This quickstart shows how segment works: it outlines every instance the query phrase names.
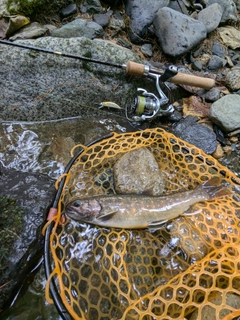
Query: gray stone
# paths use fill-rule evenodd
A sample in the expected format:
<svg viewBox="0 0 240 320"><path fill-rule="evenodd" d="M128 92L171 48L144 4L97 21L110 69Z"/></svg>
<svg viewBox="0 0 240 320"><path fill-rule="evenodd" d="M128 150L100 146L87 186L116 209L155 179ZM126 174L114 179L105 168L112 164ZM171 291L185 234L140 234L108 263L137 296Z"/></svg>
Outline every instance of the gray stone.
<svg viewBox="0 0 240 320"><path fill-rule="evenodd" d="M240 67L236 67L227 73L226 78L226 83L229 89L233 91L239 90L240 88Z"/></svg>
<svg viewBox="0 0 240 320"><path fill-rule="evenodd" d="M85 20L78 18L73 21L64 25L60 28L56 30L53 31L50 35L53 37L67 38L78 37L83 37L83 36L90 39L93 39L97 37L103 37L104 33L103 29L101 26L94 22L89 22Z"/></svg>
<svg viewBox="0 0 240 320"><path fill-rule="evenodd" d="M120 13L118 13L114 14L111 18L109 23L109 27L112 29L117 30L125 28L125 23L123 17Z"/></svg>
<svg viewBox="0 0 240 320"><path fill-rule="evenodd" d="M77 7L75 3L73 4L71 4L66 7L65 8L61 10L60 15L64 18L74 14L77 12Z"/></svg>
<svg viewBox="0 0 240 320"><path fill-rule="evenodd" d="M177 124L173 129L173 133L177 136L186 141L196 146L201 149L207 154L211 154L216 150L217 144L216 136L214 132L209 128L201 124L197 123L197 117L192 116L188 116L184 119L180 120Z"/></svg>
<svg viewBox="0 0 240 320"><path fill-rule="evenodd" d="M225 66L227 62L226 60L215 55L213 55L210 59L208 63L208 69L211 70L217 70Z"/></svg>
<svg viewBox="0 0 240 320"><path fill-rule="evenodd" d="M103 7L102 6L100 1L98 0L85 0L80 6L80 10L85 13L86 12L93 14L98 13L103 13L104 11ZM82 11L82 10L84 6L84 11Z"/></svg>
<svg viewBox="0 0 240 320"><path fill-rule="evenodd" d="M199 60L194 60L192 63L192 69L196 71L201 71L202 69L202 62Z"/></svg>
<svg viewBox="0 0 240 320"><path fill-rule="evenodd" d="M216 55L222 58L223 58L227 55L227 51L226 47L222 45L222 44L215 40L212 47L212 54Z"/></svg>
<svg viewBox="0 0 240 320"><path fill-rule="evenodd" d="M182 55L188 52L206 38L207 34L206 28L204 24L200 21L191 18L170 8L164 7L158 11L154 19L155 32L159 40L161 46L164 53L169 55L173 57L177 57Z"/></svg>
<svg viewBox="0 0 240 320"><path fill-rule="evenodd" d="M104 14L98 13L100 14L94 14L93 17L93 21L100 25L100 26L104 27L108 25L110 18L108 14Z"/></svg>
<svg viewBox="0 0 240 320"><path fill-rule="evenodd" d="M217 101L213 103L210 109L210 116L211 120L222 128L222 130L226 132L230 132L240 128L240 95L231 94L225 96L221 98Z"/></svg>
<svg viewBox="0 0 240 320"><path fill-rule="evenodd" d="M209 0L206 2L206 6L208 7L214 3L216 3L220 4L223 10L222 19L221 17L221 22L225 23L226 22L229 20L238 21L237 14L236 6L233 0Z"/></svg>
<svg viewBox="0 0 240 320"><path fill-rule="evenodd" d="M152 49L152 45L150 44L145 44L141 46L141 52L145 55L149 57L151 57L153 54Z"/></svg>
<svg viewBox="0 0 240 320"><path fill-rule="evenodd" d="M197 19L202 22L206 26L207 32L208 33L209 33L216 29L218 26L221 20L223 12L223 10L220 4L216 3L215 3L202 10L198 13Z"/></svg>
<svg viewBox="0 0 240 320"><path fill-rule="evenodd" d="M128 83L124 70L94 63L89 63L54 55L1 45L0 64L0 84L1 88L0 111L2 119L6 120L33 121L37 120L56 119L71 117L80 115L87 118L98 117L101 112L96 108L96 104L106 100L115 102L121 106L125 106L129 101L129 97L135 96L138 86L143 87L148 90L152 90L152 81L147 88L146 80L134 77ZM140 58L135 54L129 50L104 40L92 40L83 37L79 38L68 38L43 37L35 40L22 40L18 42L31 46L40 47L71 54L80 55L118 64L124 64L129 60L137 62L141 62Z"/></svg>
<svg viewBox="0 0 240 320"><path fill-rule="evenodd" d="M133 43L142 43L142 39L147 36L148 28L152 23L156 13L161 8L168 6L170 0L124 0L126 14L130 17L130 26L131 30L130 39Z"/></svg>
<svg viewBox="0 0 240 320"><path fill-rule="evenodd" d="M11 37L10 38L11 41L14 41L20 39L32 39L40 37L46 35L47 31L48 33L48 28L44 26L37 22L34 22L27 25L24 27L23 27Z"/></svg>
<svg viewBox="0 0 240 320"><path fill-rule="evenodd" d="M143 147L124 154L116 163L113 168L114 184L114 188L117 193L122 194L141 194L148 193L149 195L158 196L162 194L164 190L165 184L165 176L163 172L161 172L157 162L152 153L145 147Z"/></svg>

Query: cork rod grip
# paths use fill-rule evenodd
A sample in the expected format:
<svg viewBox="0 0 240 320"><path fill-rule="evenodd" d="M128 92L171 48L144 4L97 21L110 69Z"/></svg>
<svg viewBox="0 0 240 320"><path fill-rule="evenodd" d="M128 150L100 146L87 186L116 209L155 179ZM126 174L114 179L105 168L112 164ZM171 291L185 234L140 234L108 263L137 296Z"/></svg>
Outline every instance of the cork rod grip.
<svg viewBox="0 0 240 320"><path fill-rule="evenodd" d="M196 76L195 75L191 75L179 72L179 73L170 79L168 81L177 84L187 85L191 86L198 87L208 90L209 90L215 86L215 82L214 79ZM126 67L126 72L127 74L140 77L146 74L145 65L138 63L130 61L128 61Z"/></svg>

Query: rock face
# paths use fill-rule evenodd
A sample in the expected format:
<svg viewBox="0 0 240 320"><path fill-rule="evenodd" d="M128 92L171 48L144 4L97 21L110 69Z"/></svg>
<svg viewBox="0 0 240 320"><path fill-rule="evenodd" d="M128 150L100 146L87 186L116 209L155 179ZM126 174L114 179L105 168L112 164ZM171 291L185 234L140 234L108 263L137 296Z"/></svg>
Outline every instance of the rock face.
<svg viewBox="0 0 240 320"><path fill-rule="evenodd" d="M115 165L113 169L114 179L114 183L115 191L120 194L143 194L143 193L155 196L162 194L165 186L165 176L163 172L161 172L155 159L152 153L147 149L147 148L143 147L138 149L130 151L122 156Z"/></svg>
<svg viewBox="0 0 240 320"><path fill-rule="evenodd" d="M233 131L240 128L240 96L238 95L231 94L223 97L217 101L213 103L210 109L210 117L212 121L221 127L224 131L229 132Z"/></svg>
<svg viewBox="0 0 240 320"><path fill-rule="evenodd" d="M155 32L159 40L161 46L165 54L175 57L179 56L189 51L206 38L207 32L205 25L202 22L189 17L170 8L164 7L158 11L154 19Z"/></svg>

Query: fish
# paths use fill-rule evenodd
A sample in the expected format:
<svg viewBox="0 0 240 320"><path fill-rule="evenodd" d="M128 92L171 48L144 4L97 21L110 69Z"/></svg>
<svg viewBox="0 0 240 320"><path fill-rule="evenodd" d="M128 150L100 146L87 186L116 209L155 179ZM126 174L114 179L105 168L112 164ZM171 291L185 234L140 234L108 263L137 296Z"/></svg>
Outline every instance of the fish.
<svg viewBox="0 0 240 320"><path fill-rule="evenodd" d="M226 187L220 183L220 178L216 176L199 185L194 189L162 196L148 196L133 194L115 195L97 195L93 197L84 197L73 200L66 205L65 214L67 218L100 226L105 227L132 229L140 229L149 228L155 229L159 227L165 222L173 219L183 214L190 215L195 213L187 213L190 207L199 202L210 201L222 197L232 195L231 191Z"/></svg>

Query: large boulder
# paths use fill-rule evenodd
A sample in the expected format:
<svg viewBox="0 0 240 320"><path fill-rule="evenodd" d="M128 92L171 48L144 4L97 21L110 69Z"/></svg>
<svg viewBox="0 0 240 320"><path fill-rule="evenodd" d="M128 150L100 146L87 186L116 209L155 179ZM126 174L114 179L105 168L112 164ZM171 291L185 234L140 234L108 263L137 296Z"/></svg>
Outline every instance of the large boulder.
<svg viewBox="0 0 240 320"><path fill-rule="evenodd" d="M207 31L205 25L200 21L194 19L186 15L167 7L164 7L158 11L154 19L155 32L157 36L163 51L166 54L173 57L177 57L182 55L186 53L199 44L205 39L207 35Z"/></svg>

